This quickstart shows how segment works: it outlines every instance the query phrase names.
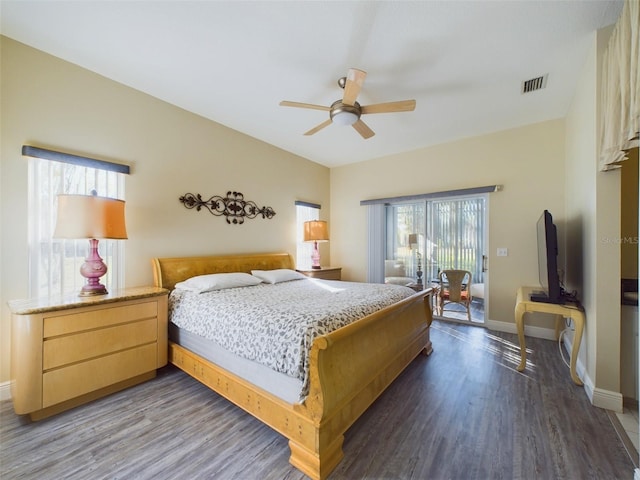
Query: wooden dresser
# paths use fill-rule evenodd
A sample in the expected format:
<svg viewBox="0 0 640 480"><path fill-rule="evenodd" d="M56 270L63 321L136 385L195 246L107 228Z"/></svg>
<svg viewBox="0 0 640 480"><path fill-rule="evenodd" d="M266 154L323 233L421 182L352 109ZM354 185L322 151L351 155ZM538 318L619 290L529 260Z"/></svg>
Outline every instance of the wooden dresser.
<svg viewBox="0 0 640 480"><path fill-rule="evenodd" d="M167 306L168 290L154 287L140 287L115 291L106 295L91 297L81 297L75 294L62 297L10 301L9 306L12 312L11 392L15 413L29 414L32 420L38 420L106 395L153 378L157 369L167 364L168 343Z"/></svg>

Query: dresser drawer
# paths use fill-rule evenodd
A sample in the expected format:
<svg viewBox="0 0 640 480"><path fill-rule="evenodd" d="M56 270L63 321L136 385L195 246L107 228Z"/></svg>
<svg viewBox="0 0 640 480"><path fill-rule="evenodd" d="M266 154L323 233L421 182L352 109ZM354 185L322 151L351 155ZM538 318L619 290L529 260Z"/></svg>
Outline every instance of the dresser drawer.
<svg viewBox="0 0 640 480"><path fill-rule="evenodd" d="M155 370L157 358L157 346L156 343L142 346L110 355L93 359L88 361L49 371L43 374L43 408L62 402L144 373Z"/></svg>
<svg viewBox="0 0 640 480"><path fill-rule="evenodd" d="M152 318L146 320L105 328L51 338L45 340L43 346L43 370L48 370L76 362L83 361L148 343L157 342L157 319Z"/></svg>
<svg viewBox="0 0 640 480"><path fill-rule="evenodd" d="M96 308L86 311L70 314L62 314L54 316L47 316L44 320L44 329L43 334L44 338L73 333L120 324L148 318L155 318L158 314L158 305L157 301L151 301L149 302L133 304L124 306Z"/></svg>

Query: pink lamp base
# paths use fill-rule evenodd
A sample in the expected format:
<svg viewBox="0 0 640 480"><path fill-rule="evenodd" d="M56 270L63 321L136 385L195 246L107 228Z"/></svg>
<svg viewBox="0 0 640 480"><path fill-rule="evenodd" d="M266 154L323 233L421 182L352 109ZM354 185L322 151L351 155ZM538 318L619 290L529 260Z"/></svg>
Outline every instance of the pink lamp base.
<svg viewBox="0 0 640 480"><path fill-rule="evenodd" d="M104 276L107 272L107 267L98 253L98 239L90 239L90 248L89 253L84 262L80 268L80 274L88 280L82 288L79 294L81 296L104 295L108 293L106 287L100 283L100 277Z"/></svg>
<svg viewBox="0 0 640 480"><path fill-rule="evenodd" d="M321 269L320 260L320 255L318 247L318 242L314 240L314 247L311 258L312 258L312 269Z"/></svg>

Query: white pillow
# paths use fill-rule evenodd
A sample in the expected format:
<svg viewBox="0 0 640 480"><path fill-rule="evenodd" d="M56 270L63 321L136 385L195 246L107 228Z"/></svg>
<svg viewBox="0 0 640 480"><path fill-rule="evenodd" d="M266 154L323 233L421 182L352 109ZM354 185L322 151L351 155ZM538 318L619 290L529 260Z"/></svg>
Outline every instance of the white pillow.
<svg viewBox="0 0 640 480"><path fill-rule="evenodd" d="M273 284L294 280L298 280L308 278L303 274L294 270L286 269L275 269L273 270L251 270L252 275L256 277L262 281L266 283Z"/></svg>
<svg viewBox="0 0 640 480"><path fill-rule="evenodd" d="M230 288L252 286L261 283L260 279L247 273L236 272L234 273L221 273L196 276L175 284L176 289L188 290L199 293Z"/></svg>

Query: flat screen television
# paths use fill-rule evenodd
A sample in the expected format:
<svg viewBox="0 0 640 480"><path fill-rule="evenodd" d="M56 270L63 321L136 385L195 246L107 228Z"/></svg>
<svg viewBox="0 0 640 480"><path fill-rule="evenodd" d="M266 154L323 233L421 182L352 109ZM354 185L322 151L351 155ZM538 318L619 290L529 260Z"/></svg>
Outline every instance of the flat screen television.
<svg viewBox="0 0 640 480"><path fill-rule="evenodd" d="M537 222L537 235L538 257L539 277L540 285L544 288L545 292L536 292L531 295L531 300L540 302L561 304L565 302L565 296L561 287L557 261L558 251L557 230L551 214L548 210L545 210Z"/></svg>

